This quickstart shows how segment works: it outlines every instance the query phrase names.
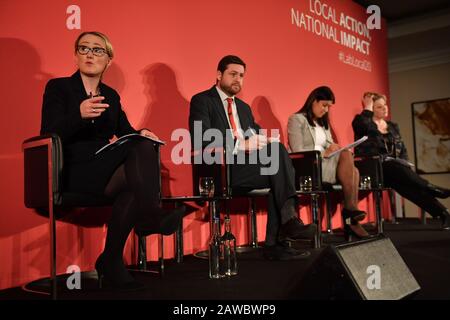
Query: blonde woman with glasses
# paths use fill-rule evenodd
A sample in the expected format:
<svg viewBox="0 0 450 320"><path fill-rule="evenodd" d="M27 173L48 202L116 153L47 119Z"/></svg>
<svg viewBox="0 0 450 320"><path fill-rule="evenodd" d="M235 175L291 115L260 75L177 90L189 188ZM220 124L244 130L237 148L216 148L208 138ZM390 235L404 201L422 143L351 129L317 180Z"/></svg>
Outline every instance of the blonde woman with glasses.
<svg viewBox="0 0 450 320"><path fill-rule="evenodd" d="M74 59L78 69L69 77L52 79L47 84L43 98L41 134L57 134L61 139L64 153L64 189L68 192L83 193L110 198L113 204L104 250L95 263L101 285L103 279L111 287L121 290L134 290L144 287L135 281L125 267L123 260L123 250L127 239L133 227L140 236L155 233L170 234L176 231L180 223L184 207L166 213L159 205L159 197L160 193L157 150L153 142L146 138L139 139L140 135L155 138L155 134L147 129L135 130L130 124L120 102L120 97L116 91L102 82L102 77L112 62L114 55L113 48L107 36L101 32L82 32L75 41ZM106 145L113 136L119 137L138 132L137 138L102 152L96 153L101 147Z"/></svg>

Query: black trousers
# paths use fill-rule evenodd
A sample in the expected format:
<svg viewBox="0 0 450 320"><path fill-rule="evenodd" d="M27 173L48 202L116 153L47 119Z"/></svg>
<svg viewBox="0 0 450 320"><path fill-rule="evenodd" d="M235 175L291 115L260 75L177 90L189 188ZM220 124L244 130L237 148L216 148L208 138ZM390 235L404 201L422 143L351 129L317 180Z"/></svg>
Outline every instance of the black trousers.
<svg viewBox="0 0 450 320"><path fill-rule="evenodd" d="M267 159L262 160L259 156L255 164L249 163L251 156L247 154L241 154L235 157L235 163L239 158L247 160L245 164L238 164L236 163L231 166L231 184L234 192L240 193L254 189L270 188L271 192L268 201L268 217L266 229L266 242L274 242L277 238L279 229L281 222L281 214L287 214L281 210L288 199L296 197L295 182L295 171L288 153L284 145L275 142L269 144L259 152L267 156L272 157L272 161L277 161L277 163L273 168L272 174L267 175L263 174L261 170L267 169L275 164L272 162L269 164L265 164ZM282 217L288 219L290 217Z"/></svg>
<svg viewBox="0 0 450 320"><path fill-rule="evenodd" d="M385 186L392 188L402 196L415 204L427 212L434 217L441 216L443 211L446 209L431 193L428 187L429 182L421 177L410 168L400 163L393 161L385 161L383 164L383 177Z"/></svg>

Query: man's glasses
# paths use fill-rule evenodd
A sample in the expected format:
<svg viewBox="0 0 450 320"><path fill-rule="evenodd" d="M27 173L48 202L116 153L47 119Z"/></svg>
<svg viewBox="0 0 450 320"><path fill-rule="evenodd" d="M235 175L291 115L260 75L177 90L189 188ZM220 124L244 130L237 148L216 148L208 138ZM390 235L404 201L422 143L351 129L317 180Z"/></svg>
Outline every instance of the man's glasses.
<svg viewBox="0 0 450 320"><path fill-rule="evenodd" d="M77 48L77 52L82 55L87 55L90 51L95 56L101 57L105 55L107 53L105 49L100 47L96 47L92 48L86 46L80 45Z"/></svg>

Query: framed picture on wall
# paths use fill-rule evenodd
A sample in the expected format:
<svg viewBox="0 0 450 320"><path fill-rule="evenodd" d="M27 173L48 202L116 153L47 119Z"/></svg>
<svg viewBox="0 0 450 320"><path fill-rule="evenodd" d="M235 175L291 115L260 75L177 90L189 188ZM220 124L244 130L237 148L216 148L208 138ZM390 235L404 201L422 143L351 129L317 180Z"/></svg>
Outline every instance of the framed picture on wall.
<svg viewBox="0 0 450 320"><path fill-rule="evenodd" d="M414 153L417 173L422 174L437 174L450 172L450 98L416 102L412 103L413 134L414 140Z"/></svg>

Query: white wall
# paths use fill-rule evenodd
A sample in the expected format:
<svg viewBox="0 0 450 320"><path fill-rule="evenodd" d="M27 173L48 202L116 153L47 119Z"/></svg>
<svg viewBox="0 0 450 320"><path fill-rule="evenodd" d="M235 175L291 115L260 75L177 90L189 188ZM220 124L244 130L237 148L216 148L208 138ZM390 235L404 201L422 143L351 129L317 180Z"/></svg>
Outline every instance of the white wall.
<svg viewBox="0 0 450 320"><path fill-rule="evenodd" d="M392 120L398 123L400 127L401 133L409 153L410 160L414 162L414 152L412 122L411 103L419 101L430 100L450 97L450 63L446 63L428 67L398 72L390 73L389 77L390 85L390 93L391 101L388 102L391 111ZM423 177L435 184L450 188L450 173L444 174L423 175ZM406 215L412 217L417 217L418 213L418 207L406 200ZM447 208L450 208L450 199L441 200ZM450 126L450 118L448 122Z"/></svg>

